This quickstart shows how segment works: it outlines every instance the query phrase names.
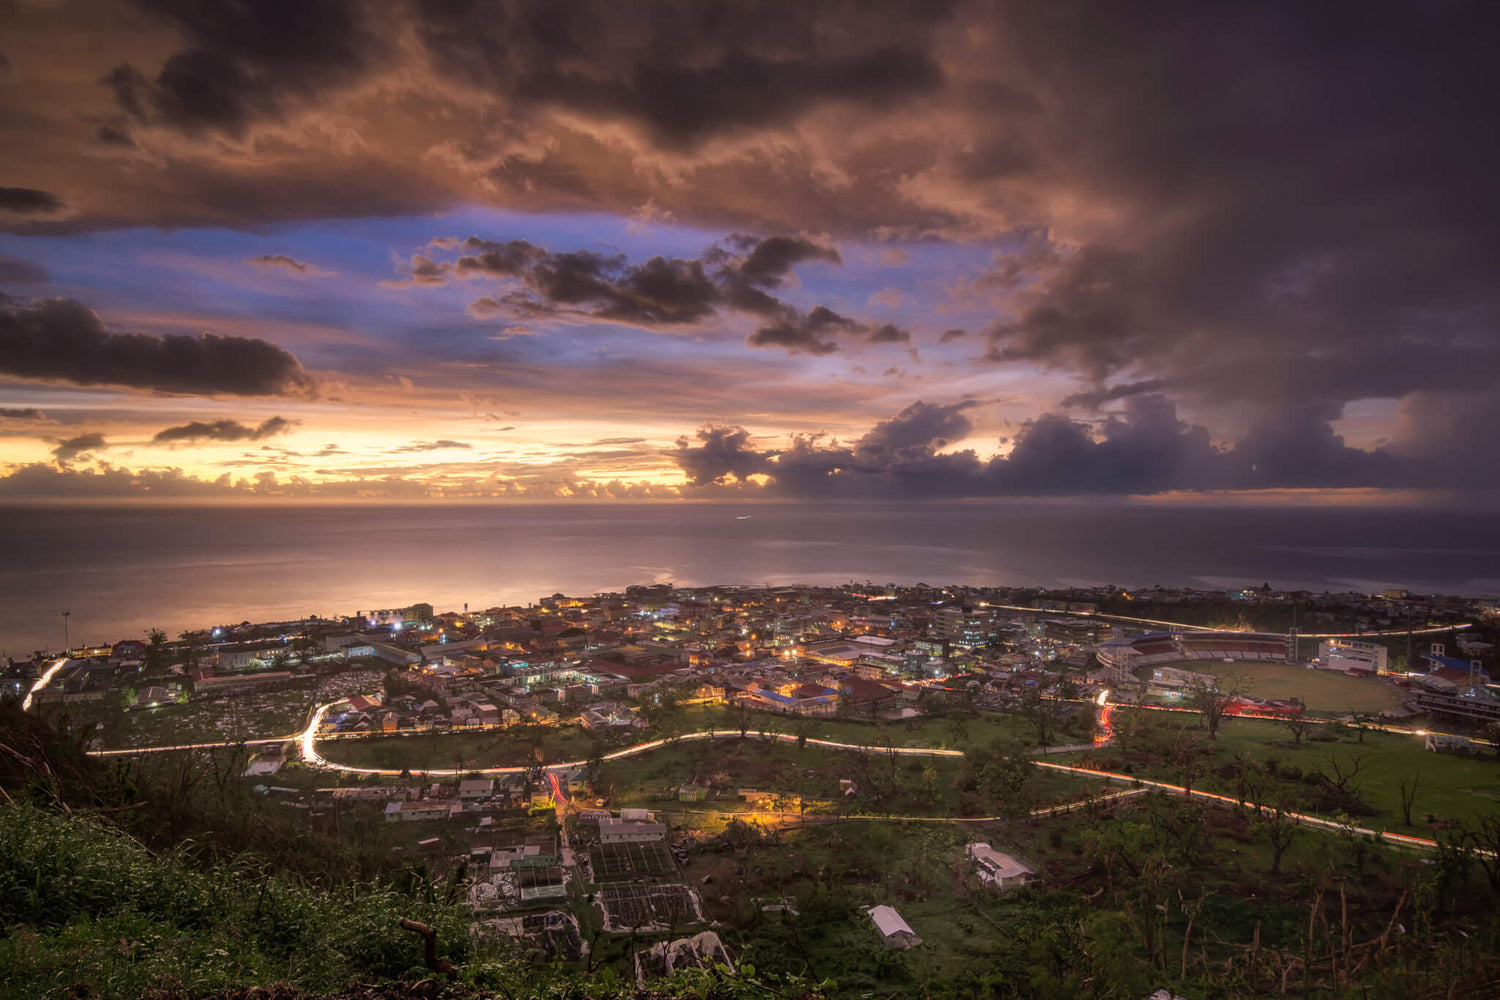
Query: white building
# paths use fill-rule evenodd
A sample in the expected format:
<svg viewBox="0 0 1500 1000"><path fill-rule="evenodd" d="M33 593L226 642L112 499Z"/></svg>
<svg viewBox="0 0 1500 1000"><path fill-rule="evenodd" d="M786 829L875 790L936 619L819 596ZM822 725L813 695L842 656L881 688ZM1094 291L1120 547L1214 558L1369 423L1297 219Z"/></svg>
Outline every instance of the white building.
<svg viewBox="0 0 1500 1000"><path fill-rule="evenodd" d="M1341 638L1325 640L1320 645L1319 658L1326 668L1349 674L1355 673L1384 675L1388 672L1388 651L1383 644Z"/></svg>
<svg viewBox="0 0 1500 1000"><path fill-rule="evenodd" d="M868 913L883 941L887 947L907 949L921 943L920 939L894 908L886 905L879 905L869 909Z"/></svg>
<svg viewBox="0 0 1500 1000"><path fill-rule="evenodd" d="M977 873L984 884L996 888L1005 888L1027 884L1035 877L1035 871L1019 860L1008 855L994 851L988 843L975 843L967 845L966 852L975 863Z"/></svg>
<svg viewBox="0 0 1500 1000"><path fill-rule="evenodd" d="M602 844L651 842L664 840L666 829L664 824L652 822L642 822L609 817L601 819L599 824L600 840Z"/></svg>
<svg viewBox="0 0 1500 1000"><path fill-rule="evenodd" d="M475 800L493 797L495 784L494 779L472 779L460 781L458 792L459 798L465 800Z"/></svg>

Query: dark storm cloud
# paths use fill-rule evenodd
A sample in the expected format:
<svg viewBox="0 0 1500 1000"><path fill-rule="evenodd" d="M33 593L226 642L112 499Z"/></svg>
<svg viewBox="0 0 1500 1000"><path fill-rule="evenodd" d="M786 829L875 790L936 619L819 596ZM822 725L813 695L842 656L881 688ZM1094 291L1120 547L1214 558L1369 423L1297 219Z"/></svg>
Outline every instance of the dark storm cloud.
<svg viewBox="0 0 1500 1000"><path fill-rule="evenodd" d="M762 238L735 233L694 259L655 257L634 265L622 254L607 254L586 250L552 252L521 239L502 242L471 237L461 242L450 238L435 239L428 245L439 250L462 250L456 260L439 262L419 254L405 270L411 283L444 284L452 277L493 279L515 287L507 293L480 297L469 305L470 314L482 318L505 312L521 317L575 315L647 327L666 327L706 322L726 310L763 318L764 324L747 339L751 347L779 347L800 353L827 354L837 350L836 335L856 335L873 344L910 343L911 333L892 324L874 325L851 319L819 305L806 314L771 293L784 285L797 264L808 261L842 264L838 249L803 238L783 236Z"/></svg>
<svg viewBox="0 0 1500 1000"><path fill-rule="evenodd" d="M1105 404L1134 396L1159 392L1167 387L1167 380L1158 378L1094 388L1065 397L1059 404L1064 407L1085 407L1096 410Z"/></svg>
<svg viewBox="0 0 1500 1000"><path fill-rule="evenodd" d="M860 324L820 305L804 315L791 315L777 322L760 327L747 338L747 344L753 347L779 347L795 353L805 353L813 355L825 355L838 351L838 343L832 338L837 334L859 330Z"/></svg>
<svg viewBox="0 0 1500 1000"><path fill-rule="evenodd" d="M519 280L525 290L499 299L489 296L470 307L478 313L492 313L508 305L521 315L535 315L564 310L583 313L601 319L650 326L698 323L712 316L724 292L706 272L702 260L656 257L632 266L623 255L607 255L589 251L549 252L521 239L502 243L472 237L462 244L466 253L453 264L453 271L461 276Z"/></svg>
<svg viewBox="0 0 1500 1000"><path fill-rule="evenodd" d="M1017 434L1008 455L982 460L972 449L940 455L939 450L973 429L966 412L980 404L970 401L944 405L915 402L849 447L801 436L785 449L756 450L743 428L717 426L699 430L697 445L682 437L673 457L695 488L764 491L767 495L806 498L1147 494L1183 490L1225 490L1315 487L1386 487L1408 484L1425 466L1380 450L1369 452L1347 446L1320 414L1306 411L1261 423L1233 448L1215 447L1204 428L1179 421L1173 404L1162 397L1132 398L1124 413L1093 427L1052 413L1026 423ZM742 481L751 472L769 477L765 487L749 487L728 478Z"/></svg>
<svg viewBox="0 0 1500 1000"><path fill-rule="evenodd" d="M51 452L59 464L68 463L94 452L106 449L108 445L103 435L97 432L82 435L60 441Z"/></svg>
<svg viewBox="0 0 1500 1000"><path fill-rule="evenodd" d="M102 144L123 147L133 147L137 144L127 131L110 126L99 126L95 132L95 139Z"/></svg>
<svg viewBox="0 0 1500 1000"><path fill-rule="evenodd" d="M276 254L265 254L249 259L247 263L259 267L285 270L298 275L316 274L318 269L314 266L298 260L288 255L278 253Z"/></svg>
<svg viewBox="0 0 1500 1000"><path fill-rule="evenodd" d="M42 267L34 263L18 258L0 255L0 284L38 284L50 282L50 274Z"/></svg>
<svg viewBox="0 0 1500 1000"><path fill-rule="evenodd" d="M1220 383L1270 409L1308 396L1334 405L1369 397L1397 398L1434 385L1434 367L1465 381L1500 379L1500 352L1491 348L1500 319L1500 291L1489 277L1500 250L1500 198L1487 179L1500 169L1500 149L1489 137L1485 82L1491 71L1477 5L1389 5L1364 9L1348 24L1334 10L1303 5L1261 6L1204 19L1166 5L1150 17L1109 4L1017 5L1005 15L1016 40L1018 86L1046 69L1051 115L1017 115L1011 135L1037 162L1057 162L1064 187L1123 221L1119 226L1082 224L1080 244L1018 270L1016 311L991 330L991 359L1040 363L1100 382L1114 375L1184 396L1213 399ZM998 185L1002 158L997 153L968 160L966 182ZM1074 401L1086 403L1124 397L1100 385ZM1085 133L1064 137L1067 121L1095 121ZM1303 378L1309 366L1332 378Z"/></svg>
<svg viewBox="0 0 1500 1000"><path fill-rule="evenodd" d="M51 214L59 211L64 207L62 200L53 194L42 190L19 187L0 187L0 211L26 215L35 214Z"/></svg>
<svg viewBox="0 0 1500 1000"><path fill-rule="evenodd" d="M693 445L687 437L678 438L674 460L693 485L700 486L718 483L731 476L743 481L750 475L764 472L774 452L762 454L749 446L749 433L742 428L705 426L695 433L698 443Z"/></svg>
<svg viewBox="0 0 1500 1000"><path fill-rule="evenodd" d="M925 453L966 437L972 429L972 423L964 413L980 404L976 401L966 401L945 405L917 401L907 406L894 417L876 424L856 445L855 453L863 461L877 465L900 461L907 456Z"/></svg>
<svg viewBox="0 0 1500 1000"><path fill-rule="evenodd" d="M360 79L384 47L370 28L371 7L360 0L258 0L254 3L207 0L134 0L147 13L160 18L179 32L184 46L169 56L152 80L130 63L117 66L101 81L112 89L122 110L138 120L158 122L186 131L215 130L238 136L252 120L281 116L288 102L306 99Z"/></svg>
<svg viewBox="0 0 1500 1000"><path fill-rule="evenodd" d="M0 418L26 420L39 420L44 419L44 413L33 407L25 408L0 408Z"/></svg>
<svg viewBox="0 0 1500 1000"><path fill-rule="evenodd" d="M206 440L230 442L261 439L288 432L293 422L274 415L258 425L252 426L226 419L209 422L194 421L187 424L166 428L155 434L152 440L153 444L173 444Z"/></svg>
<svg viewBox="0 0 1500 1000"><path fill-rule="evenodd" d="M845 317L822 306L818 306L805 314L785 308L777 321L760 327L748 337L746 343L753 347L780 347L795 353L826 355L839 350L839 344L834 338L840 335L858 336L873 344L910 343L910 332L891 324L873 325Z"/></svg>
<svg viewBox="0 0 1500 1000"><path fill-rule="evenodd" d="M754 287L776 287L782 284L795 265L810 260L818 260L837 265L844 263L837 249L794 237L776 236L760 239L743 235L736 235L730 238L730 244L745 254L736 264L737 274L744 283Z"/></svg>
<svg viewBox="0 0 1500 1000"><path fill-rule="evenodd" d="M755 5L695 3L690 0L663 0L627 5L600 2L559 4L543 0L417 0L418 34L437 72L519 103L557 106L597 117L638 122L665 145L685 145L722 130L781 124L822 103L836 100L878 109L936 88L943 75L926 46L931 31L950 11L947 3Z"/></svg>
<svg viewBox="0 0 1500 1000"><path fill-rule="evenodd" d="M315 385L295 357L275 344L257 339L208 333L197 336L110 332L94 312L72 299L24 300L0 294L0 374L26 379L55 380L82 385L113 385L175 393L251 395L307 394Z"/></svg>

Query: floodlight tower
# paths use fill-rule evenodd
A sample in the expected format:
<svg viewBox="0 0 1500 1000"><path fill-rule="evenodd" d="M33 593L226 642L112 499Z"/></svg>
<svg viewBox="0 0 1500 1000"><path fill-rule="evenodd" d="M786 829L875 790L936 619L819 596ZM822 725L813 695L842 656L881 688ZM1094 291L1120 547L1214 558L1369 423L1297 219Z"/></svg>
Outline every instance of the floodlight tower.
<svg viewBox="0 0 1500 1000"><path fill-rule="evenodd" d="M1294 663L1298 662L1298 640L1297 617L1297 606L1294 599L1292 611L1292 620L1290 629L1286 636L1286 644L1287 648L1286 655L1287 662Z"/></svg>
<svg viewBox="0 0 1500 1000"><path fill-rule="evenodd" d="M63 652L66 656L70 651L69 630L69 623L70 611L61 611L62 619L63 617L65 639Z"/></svg>

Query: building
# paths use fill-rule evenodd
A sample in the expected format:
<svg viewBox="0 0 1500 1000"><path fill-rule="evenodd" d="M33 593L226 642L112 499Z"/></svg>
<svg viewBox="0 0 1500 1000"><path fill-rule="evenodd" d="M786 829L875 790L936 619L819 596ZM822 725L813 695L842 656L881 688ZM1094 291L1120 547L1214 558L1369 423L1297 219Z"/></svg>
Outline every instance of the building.
<svg viewBox="0 0 1500 1000"><path fill-rule="evenodd" d="M420 602L404 608L380 610L367 612L357 612L357 617L363 618L371 627L377 627L391 625L424 624L432 621L434 613L433 605Z"/></svg>
<svg viewBox="0 0 1500 1000"><path fill-rule="evenodd" d="M1384 675L1388 673L1388 651L1383 644L1343 638L1324 640L1319 647L1319 659L1326 669L1334 670L1349 674L1369 674Z"/></svg>
<svg viewBox="0 0 1500 1000"><path fill-rule="evenodd" d="M280 685L292 679L294 674L284 671L267 672L220 676L211 676L205 671L195 671L189 675L195 695L201 695L231 693L237 693L262 687Z"/></svg>
<svg viewBox="0 0 1500 1000"><path fill-rule="evenodd" d="M446 819L453 815L461 814L463 806L459 803L450 803L443 801L391 801L386 807L384 814L386 822L404 822Z"/></svg>
<svg viewBox="0 0 1500 1000"><path fill-rule="evenodd" d="M237 643L228 643L211 646L209 650L215 665L221 670L238 670L273 662L278 654L289 654L290 648L286 643L279 640Z"/></svg>
<svg viewBox="0 0 1500 1000"><path fill-rule="evenodd" d="M983 608L964 609L955 605L948 605L938 609L934 617L934 624L929 636L959 647L972 648L984 645L993 637L995 625L995 615L991 609Z"/></svg>
<svg viewBox="0 0 1500 1000"><path fill-rule="evenodd" d="M976 873L986 886L994 888L1008 888L1027 884L1032 881L1036 873L1034 869L1018 859L993 850L988 843L967 844L966 853L975 863Z"/></svg>
<svg viewBox="0 0 1500 1000"><path fill-rule="evenodd" d="M921 943L920 939L894 908L887 905L877 905L869 909L869 915L884 944L891 948L908 949Z"/></svg>
<svg viewBox="0 0 1500 1000"><path fill-rule="evenodd" d="M1441 676L1427 675L1414 678L1412 682L1413 700L1418 709L1439 716L1446 716L1482 722L1500 722L1500 697L1484 686L1465 687Z"/></svg>
<svg viewBox="0 0 1500 1000"><path fill-rule="evenodd" d="M665 824L654 822L644 822L612 817L600 818L599 825L600 842L604 844L635 843L659 842L665 838L666 828Z"/></svg>
<svg viewBox="0 0 1500 1000"><path fill-rule="evenodd" d="M459 781L458 796L461 800L469 801L489 798L493 796L495 787L494 779L472 779Z"/></svg>

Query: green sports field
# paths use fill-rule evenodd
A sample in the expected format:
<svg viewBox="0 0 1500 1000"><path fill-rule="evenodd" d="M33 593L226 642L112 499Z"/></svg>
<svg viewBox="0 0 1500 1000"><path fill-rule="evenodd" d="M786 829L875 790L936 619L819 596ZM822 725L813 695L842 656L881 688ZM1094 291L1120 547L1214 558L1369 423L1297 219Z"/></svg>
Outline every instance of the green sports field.
<svg viewBox="0 0 1500 1000"><path fill-rule="evenodd" d="M1325 714L1376 713L1400 705L1405 697L1403 690L1383 679L1350 677L1333 671L1310 670L1299 666L1251 661L1197 660L1168 665L1196 672L1210 672L1223 679L1241 679L1240 690L1256 698L1269 699L1298 698L1312 712Z"/></svg>

